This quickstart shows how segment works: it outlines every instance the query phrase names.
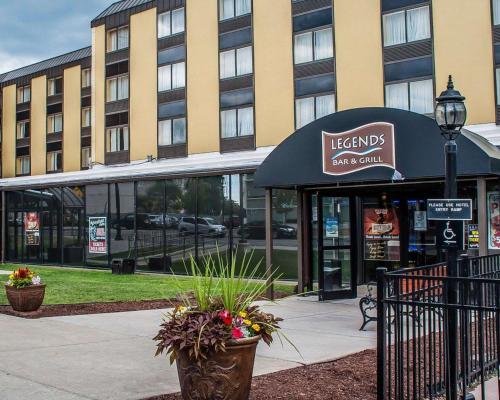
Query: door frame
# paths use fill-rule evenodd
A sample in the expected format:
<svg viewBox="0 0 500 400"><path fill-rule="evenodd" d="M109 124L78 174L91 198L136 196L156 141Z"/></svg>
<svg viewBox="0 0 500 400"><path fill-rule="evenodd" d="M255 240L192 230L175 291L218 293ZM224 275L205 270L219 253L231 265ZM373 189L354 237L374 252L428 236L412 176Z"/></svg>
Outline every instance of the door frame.
<svg viewBox="0 0 500 400"><path fill-rule="evenodd" d="M357 298L357 292L358 252L357 240L356 239L358 231L357 214L358 205L355 197L351 195L345 195L330 191L317 191L318 225L318 291L319 301L347 298ZM347 198L349 202L350 244L345 246L324 246L323 243L323 197L343 198ZM351 288L349 289L333 291L324 291L324 250L350 250Z"/></svg>

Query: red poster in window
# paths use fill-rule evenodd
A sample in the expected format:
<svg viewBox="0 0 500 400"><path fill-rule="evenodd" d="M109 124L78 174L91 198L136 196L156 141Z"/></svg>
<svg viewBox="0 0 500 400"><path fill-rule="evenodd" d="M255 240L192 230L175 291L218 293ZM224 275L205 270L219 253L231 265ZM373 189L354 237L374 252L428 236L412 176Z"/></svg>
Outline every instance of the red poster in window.
<svg viewBox="0 0 500 400"><path fill-rule="evenodd" d="M31 246L35 246L39 245L40 241L40 225L39 216L37 212L28 212L24 214L24 221L25 241L26 245Z"/></svg>

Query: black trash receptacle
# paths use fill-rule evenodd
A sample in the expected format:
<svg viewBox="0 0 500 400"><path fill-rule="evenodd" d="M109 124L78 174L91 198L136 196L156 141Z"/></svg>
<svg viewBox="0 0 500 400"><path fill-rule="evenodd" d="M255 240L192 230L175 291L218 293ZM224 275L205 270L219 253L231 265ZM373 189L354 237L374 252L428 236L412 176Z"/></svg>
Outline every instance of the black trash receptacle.
<svg viewBox="0 0 500 400"><path fill-rule="evenodd" d="M134 274L135 272L135 259L113 259L111 264L112 270L112 274Z"/></svg>
<svg viewBox="0 0 500 400"><path fill-rule="evenodd" d="M122 259L113 259L111 263L112 274L122 274Z"/></svg>

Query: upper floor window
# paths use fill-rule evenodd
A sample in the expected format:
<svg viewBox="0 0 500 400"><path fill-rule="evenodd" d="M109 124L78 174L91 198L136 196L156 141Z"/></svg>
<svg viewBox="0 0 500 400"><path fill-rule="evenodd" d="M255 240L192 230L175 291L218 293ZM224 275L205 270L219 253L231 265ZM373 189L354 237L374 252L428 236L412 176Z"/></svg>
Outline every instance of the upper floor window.
<svg viewBox="0 0 500 400"><path fill-rule="evenodd" d="M62 93L63 86L63 82L62 77L56 77L58 78L53 78L48 80L48 96L52 96L57 95Z"/></svg>
<svg viewBox="0 0 500 400"><path fill-rule="evenodd" d="M84 107L86 108L82 108L82 128L90 127L91 125L91 108L89 107Z"/></svg>
<svg viewBox="0 0 500 400"><path fill-rule="evenodd" d="M91 148L89 147L82 147L81 152L81 168L84 169L89 168L90 164Z"/></svg>
<svg viewBox="0 0 500 400"><path fill-rule="evenodd" d="M318 119L335 112L335 97L332 93L331 95L327 95L303 98L296 99L296 130Z"/></svg>
<svg viewBox="0 0 500 400"><path fill-rule="evenodd" d="M251 74L253 71L253 65L252 46L229 50L220 53L220 77L221 79L233 77L242 75Z"/></svg>
<svg viewBox="0 0 500 400"><path fill-rule="evenodd" d="M122 49L128 48L129 44L129 29L127 25L123 27L116 28L107 31L107 42L106 46L107 52L110 52Z"/></svg>
<svg viewBox="0 0 500 400"><path fill-rule="evenodd" d="M228 138L240 136L248 136L254 134L254 122L253 107L247 107L243 108L227 110L221 112L221 138Z"/></svg>
<svg viewBox="0 0 500 400"><path fill-rule="evenodd" d="M158 146L166 146L174 144L181 144L186 143L186 118L178 118L176 119L159 121L158 126Z"/></svg>
<svg viewBox="0 0 500 400"><path fill-rule="evenodd" d="M431 79L417 81L388 84L385 87L386 107L397 108L411 111L423 114L432 114L434 111L434 103L433 80Z"/></svg>
<svg viewBox="0 0 500 400"><path fill-rule="evenodd" d="M494 26L495 25L499 25L500 23L500 0L492 0L493 21Z"/></svg>
<svg viewBox="0 0 500 400"><path fill-rule="evenodd" d="M85 69L84 68L81 72L82 76L81 77L82 88L86 88L91 86L91 69L89 68Z"/></svg>
<svg viewBox="0 0 500 400"><path fill-rule="evenodd" d="M17 90L17 104L20 104L25 103L30 101L31 91L29 84L28 86L18 87Z"/></svg>
<svg viewBox="0 0 500 400"><path fill-rule="evenodd" d="M165 91L175 89L184 88L186 80L185 77L185 62L175 63L177 64L166 65L158 67L158 91Z"/></svg>
<svg viewBox="0 0 500 400"><path fill-rule="evenodd" d="M47 119L47 133L51 134L52 133L57 133L62 131L63 129L63 117L62 113L57 113L59 114L53 114L48 116Z"/></svg>
<svg viewBox="0 0 500 400"><path fill-rule="evenodd" d="M53 172L62 170L62 151L61 150L57 151L47 152L47 163L46 167L48 172Z"/></svg>
<svg viewBox="0 0 500 400"><path fill-rule="evenodd" d="M184 8L179 8L174 10L163 13L158 15L158 38L162 38L179 33L184 32L185 28L185 23Z"/></svg>
<svg viewBox="0 0 500 400"><path fill-rule="evenodd" d="M229 19L251 13L251 0L219 0L219 5L220 19L221 21Z"/></svg>
<svg viewBox="0 0 500 400"><path fill-rule="evenodd" d="M21 156L16 158L16 174L19 175L26 175L30 173L30 156Z"/></svg>
<svg viewBox="0 0 500 400"><path fill-rule="evenodd" d="M108 102L120 100L127 99L129 95L129 79L128 75L118 76L120 77L108 78L106 81L106 101Z"/></svg>
<svg viewBox="0 0 500 400"><path fill-rule="evenodd" d="M383 28L384 46L389 46L431 38L430 10L429 6L425 6L396 12L383 15Z"/></svg>
<svg viewBox="0 0 500 400"><path fill-rule="evenodd" d="M128 126L118 127L108 128L106 131L106 151L111 152L128 151L129 145L129 137Z"/></svg>
<svg viewBox="0 0 500 400"><path fill-rule="evenodd" d="M294 50L295 64L299 64L333 57L333 32L331 27L310 32L296 34L294 38Z"/></svg>
<svg viewBox="0 0 500 400"><path fill-rule="evenodd" d="M17 122L16 131L16 137L17 139L21 139L28 138L29 136L29 121L19 121L21 122Z"/></svg>

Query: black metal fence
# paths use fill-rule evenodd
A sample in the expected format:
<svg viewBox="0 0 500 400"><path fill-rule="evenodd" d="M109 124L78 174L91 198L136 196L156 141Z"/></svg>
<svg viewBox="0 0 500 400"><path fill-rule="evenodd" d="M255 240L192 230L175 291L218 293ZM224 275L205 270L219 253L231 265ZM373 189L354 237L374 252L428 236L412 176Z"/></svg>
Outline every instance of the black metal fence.
<svg viewBox="0 0 500 400"><path fill-rule="evenodd" d="M460 399L472 399L470 393L480 394L475 399L498 399L500 391L499 369L500 351L500 255L459 259L460 277L448 277L445 263L388 272L383 267L377 270L378 323L377 330L377 362L378 400L446 399L450 400L448 374L450 364L456 355ZM458 335L457 352L449 357L447 350L447 317L454 309L458 314ZM449 301L446 295L449 285L455 285L458 301Z"/></svg>

